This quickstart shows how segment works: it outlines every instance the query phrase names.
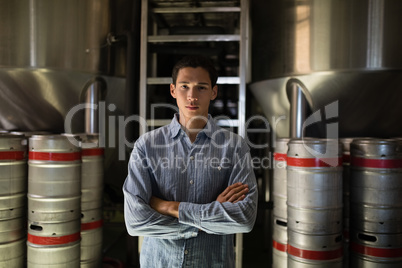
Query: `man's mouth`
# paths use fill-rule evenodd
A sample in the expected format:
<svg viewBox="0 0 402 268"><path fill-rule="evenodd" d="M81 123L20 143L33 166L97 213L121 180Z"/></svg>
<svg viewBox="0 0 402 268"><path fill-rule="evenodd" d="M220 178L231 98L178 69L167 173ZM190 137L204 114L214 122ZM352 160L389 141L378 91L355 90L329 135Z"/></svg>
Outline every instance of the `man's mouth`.
<svg viewBox="0 0 402 268"><path fill-rule="evenodd" d="M186 106L187 109L192 110L197 110L198 108L198 106L195 106L190 105Z"/></svg>

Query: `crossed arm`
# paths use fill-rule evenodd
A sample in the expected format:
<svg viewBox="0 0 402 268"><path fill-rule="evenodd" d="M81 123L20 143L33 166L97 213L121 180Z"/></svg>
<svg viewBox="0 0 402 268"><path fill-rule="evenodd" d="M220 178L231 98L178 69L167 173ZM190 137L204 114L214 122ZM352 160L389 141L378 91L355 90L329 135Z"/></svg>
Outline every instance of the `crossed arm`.
<svg viewBox="0 0 402 268"><path fill-rule="evenodd" d="M248 185L239 182L229 186L217 197L216 201L221 203L226 202L236 203L244 199L249 190ZM179 208L180 202L174 201L167 201L154 196L152 196L150 200L150 206L155 210L160 213L164 215L171 216L179 219Z"/></svg>

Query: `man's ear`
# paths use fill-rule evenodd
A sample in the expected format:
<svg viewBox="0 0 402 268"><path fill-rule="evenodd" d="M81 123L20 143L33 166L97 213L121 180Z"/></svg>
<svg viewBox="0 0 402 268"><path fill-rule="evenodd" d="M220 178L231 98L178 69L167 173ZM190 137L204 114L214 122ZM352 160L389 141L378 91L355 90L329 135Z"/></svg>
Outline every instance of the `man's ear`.
<svg viewBox="0 0 402 268"><path fill-rule="evenodd" d="M170 84L170 93L174 99L175 97L176 99L175 85L174 84Z"/></svg>
<svg viewBox="0 0 402 268"><path fill-rule="evenodd" d="M217 96L218 91L218 87L216 84L212 89L211 101L212 100L214 100Z"/></svg>

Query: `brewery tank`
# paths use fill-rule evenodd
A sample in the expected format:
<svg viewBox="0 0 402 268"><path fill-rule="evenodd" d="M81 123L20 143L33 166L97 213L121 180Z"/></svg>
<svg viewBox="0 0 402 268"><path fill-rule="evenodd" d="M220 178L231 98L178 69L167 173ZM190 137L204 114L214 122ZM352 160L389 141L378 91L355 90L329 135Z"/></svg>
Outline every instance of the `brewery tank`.
<svg viewBox="0 0 402 268"><path fill-rule="evenodd" d="M398 126L402 111L399 101L402 96L402 50L401 18L402 2L397 0L285 0L281 1L258 1L252 12L254 31L253 40L253 66L260 66L253 69L253 82L250 88L278 137L288 137L290 129L290 95L289 81L297 83L304 97L309 115L319 111L321 118L306 128L312 136L325 137L329 119L338 124L339 137L366 136L389 137L402 135L402 129ZM333 103L333 114L325 114L325 109Z"/></svg>

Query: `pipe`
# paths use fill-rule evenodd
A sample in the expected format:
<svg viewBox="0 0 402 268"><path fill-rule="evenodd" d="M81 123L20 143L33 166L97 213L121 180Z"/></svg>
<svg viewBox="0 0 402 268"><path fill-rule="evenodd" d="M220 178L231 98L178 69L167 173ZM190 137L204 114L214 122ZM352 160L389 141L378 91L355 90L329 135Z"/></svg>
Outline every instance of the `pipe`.
<svg viewBox="0 0 402 268"><path fill-rule="evenodd" d="M287 90L289 98L290 104L290 138L301 138L305 136L305 129L303 129L303 125L307 117L308 105L306 98L303 92L304 85L300 81L296 79L290 79L287 84Z"/></svg>
<svg viewBox="0 0 402 268"><path fill-rule="evenodd" d="M106 89L106 83L101 77L96 77L88 82L84 89L85 99L85 103L90 105L90 107L85 109L85 133L90 134L95 134L99 133L99 110L98 106L103 97L104 93Z"/></svg>

